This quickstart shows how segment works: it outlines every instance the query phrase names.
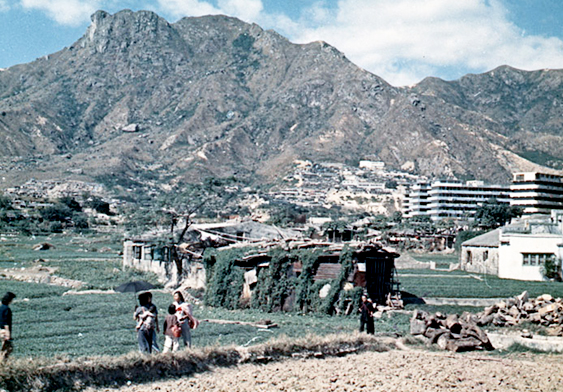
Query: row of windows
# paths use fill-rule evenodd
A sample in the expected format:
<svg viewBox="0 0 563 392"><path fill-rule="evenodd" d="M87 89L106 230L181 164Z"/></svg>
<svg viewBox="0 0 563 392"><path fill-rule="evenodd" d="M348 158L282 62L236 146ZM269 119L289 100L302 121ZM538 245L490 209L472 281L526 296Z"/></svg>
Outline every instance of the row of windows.
<svg viewBox="0 0 563 392"><path fill-rule="evenodd" d="M545 264L546 261L552 259L556 256L552 253L522 253L523 259L523 265L536 266L540 265Z"/></svg>
<svg viewBox="0 0 563 392"><path fill-rule="evenodd" d="M547 187L519 187L517 188L512 188L510 192L511 197L514 197L514 195L523 194L521 193L538 194L542 193L544 194L563 195L563 188Z"/></svg>
<svg viewBox="0 0 563 392"><path fill-rule="evenodd" d="M170 247L165 247L145 246L145 250L144 257L145 260L151 260L164 261L166 262L170 260ZM136 260L141 260L143 254L142 250L143 246L135 245L132 246L133 258Z"/></svg>

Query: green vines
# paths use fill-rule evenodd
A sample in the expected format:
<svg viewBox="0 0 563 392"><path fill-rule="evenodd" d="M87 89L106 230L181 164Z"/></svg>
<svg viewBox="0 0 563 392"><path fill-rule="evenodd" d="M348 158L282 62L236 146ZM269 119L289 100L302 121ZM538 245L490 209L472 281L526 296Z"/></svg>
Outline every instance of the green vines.
<svg viewBox="0 0 563 392"><path fill-rule="evenodd" d="M341 256L340 254L339 262L342 266L339 276L331 283L331 288L323 304L322 312L328 314L333 314L336 302L338 301L341 292L345 283L353 268L353 252L347 245L342 251Z"/></svg>
<svg viewBox="0 0 563 392"><path fill-rule="evenodd" d="M214 249L208 249L204 255L204 264L206 269L207 287L205 294L204 300L207 305L222 307L233 309L240 307L240 301L244 280L244 271L240 268L235 266L235 261L244 255L244 249L235 249L218 252Z"/></svg>
<svg viewBox="0 0 563 392"><path fill-rule="evenodd" d="M232 249L224 251L210 250L206 251L204 257L208 283L205 298L205 303L212 306L219 306L231 309L248 306L268 312L279 311L321 312L328 314L333 314L341 296L355 301L355 293L346 293L342 290L347 279L353 269L353 251L346 247L342 251L338 261L342 266L339 276L332 280L314 281L314 276L319 265L320 258L327 255L320 249L293 250L289 251L277 247L268 252L269 260L268 267L258 268L257 284L253 287L251 300L244 303L240 302L244 281L244 270L236 265L237 260L241 260L252 248ZM325 298L319 298L319 291L328 283L331 289ZM299 276L292 266L300 261L302 267Z"/></svg>

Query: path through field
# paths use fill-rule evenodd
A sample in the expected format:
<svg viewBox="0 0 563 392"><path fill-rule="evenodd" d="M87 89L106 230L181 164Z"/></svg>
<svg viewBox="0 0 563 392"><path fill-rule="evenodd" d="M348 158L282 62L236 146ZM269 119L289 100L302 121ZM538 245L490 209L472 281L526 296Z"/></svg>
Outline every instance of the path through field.
<svg viewBox="0 0 563 392"><path fill-rule="evenodd" d="M540 391L563 391L563 359L560 355L514 354L509 357L502 357L481 353L454 354L447 352L431 352L420 350L394 350L382 353L366 352L337 358L315 359L292 359L265 365L244 365L232 368L217 368L212 371L190 377L147 384L125 386L118 389L88 389L88 392L134 392L227 391L231 392L242 391L384 391L389 392L418 391Z"/></svg>

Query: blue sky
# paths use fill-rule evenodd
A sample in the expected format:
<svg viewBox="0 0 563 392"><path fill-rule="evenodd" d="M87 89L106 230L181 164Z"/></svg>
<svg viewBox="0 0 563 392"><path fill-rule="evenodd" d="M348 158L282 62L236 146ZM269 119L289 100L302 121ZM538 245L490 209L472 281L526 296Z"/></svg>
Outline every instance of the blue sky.
<svg viewBox="0 0 563 392"><path fill-rule="evenodd" d="M6 68L16 64L29 62L70 45L83 35L90 22L90 15L99 8L113 13L126 8L135 10L146 9L154 11L172 23L185 16L199 16L209 14L225 14L275 30L297 44L322 40L336 47L357 65L383 78L395 86L417 83L427 76L435 76L448 80L456 79L468 73L482 73L504 64L527 70L563 68L563 1L558 0L281 0L31 0L0 0L0 68Z"/></svg>

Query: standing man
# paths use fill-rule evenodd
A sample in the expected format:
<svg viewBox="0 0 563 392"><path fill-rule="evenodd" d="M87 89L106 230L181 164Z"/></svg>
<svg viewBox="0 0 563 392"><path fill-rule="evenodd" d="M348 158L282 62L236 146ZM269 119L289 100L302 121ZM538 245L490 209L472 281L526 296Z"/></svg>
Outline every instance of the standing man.
<svg viewBox="0 0 563 392"><path fill-rule="evenodd" d="M374 314L375 308L370 298L369 300L365 294L361 298L362 302L361 306L359 310L361 312L360 321L360 332L363 332L365 327L368 334L374 334Z"/></svg>
<svg viewBox="0 0 563 392"><path fill-rule="evenodd" d="M12 314L11 310L9 306L12 301L16 296L13 292L7 292L3 297L1 301L2 305L0 307L0 334L2 341L2 345L0 351L0 360L6 360L13 350L12 339Z"/></svg>

